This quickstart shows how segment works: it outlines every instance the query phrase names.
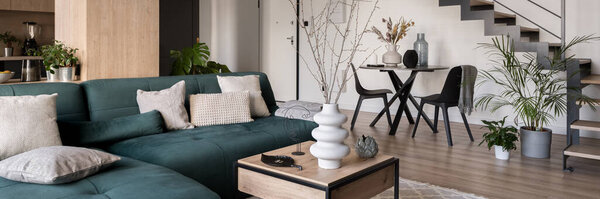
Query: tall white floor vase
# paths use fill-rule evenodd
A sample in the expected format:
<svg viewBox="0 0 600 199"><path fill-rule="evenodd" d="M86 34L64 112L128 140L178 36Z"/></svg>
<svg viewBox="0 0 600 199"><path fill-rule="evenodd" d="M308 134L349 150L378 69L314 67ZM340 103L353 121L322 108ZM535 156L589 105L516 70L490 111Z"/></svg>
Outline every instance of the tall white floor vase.
<svg viewBox="0 0 600 199"><path fill-rule="evenodd" d="M350 148L342 142L348 137L348 131L342 128L342 124L347 121L347 116L339 112L338 105L336 104L323 104L323 108L322 111L314 116L314 120L319 126L312 131L312 136L318 141L310 147L311 154L317 158L319 167L325 169L336 169L341 167L341 160L350 153Z"/></svg>

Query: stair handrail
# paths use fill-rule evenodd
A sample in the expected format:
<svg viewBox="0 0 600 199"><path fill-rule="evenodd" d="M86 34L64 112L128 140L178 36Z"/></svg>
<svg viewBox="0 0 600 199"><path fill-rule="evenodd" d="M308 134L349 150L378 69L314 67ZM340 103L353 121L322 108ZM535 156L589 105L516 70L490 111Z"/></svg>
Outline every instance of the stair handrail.
<svg viewBox="0 0 600 199"><path fill-rule="evenodd" d="M502 3L497 0L493 0L494 2L499 4L500 5L505 8L531 23L547 32L558 39L562 40L561 41L561 46L565 46L564 45L564 20L565 17L558 16L560 17L562 22L561 25L562 37L549 30L530 19L517 12L511 8ZM561 9L562 10L564 10L564 2ZM534 2L534 4L540 6L540 7L542 6ZM547 11L548 11L551 12L545 8L543 9ZM528 0L528 1L532 2L533 1ZM562 0L563 2L566 0ZM550 13L554 14L553 12Z"/></svg>
<svg viewBox="0 0 600 199"><path fill-rule="evenodd" d="M542 9L555 16L559 18L562 18L561 15L559 15L543 6L537 3L532 0L526 0L533 4Z"/></svg>

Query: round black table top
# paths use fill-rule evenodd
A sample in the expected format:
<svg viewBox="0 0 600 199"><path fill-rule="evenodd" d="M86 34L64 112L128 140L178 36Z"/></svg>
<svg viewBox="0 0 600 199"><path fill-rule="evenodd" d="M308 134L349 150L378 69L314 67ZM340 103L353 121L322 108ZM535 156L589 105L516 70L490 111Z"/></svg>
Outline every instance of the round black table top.
<svg viewBox="0 0 600 199"><path fill-rule="evenodd" d="M395 67L387 66L382 67L366 66L361 66L360 69L376 70L385 71L390 71L394 70L407 71L428 72L432 72L438 70L444 70L449 69L449 67L432 65L426 66L422 66L420 67L418 66L414 68L408 68L403 65L400 65Z"/></svg>

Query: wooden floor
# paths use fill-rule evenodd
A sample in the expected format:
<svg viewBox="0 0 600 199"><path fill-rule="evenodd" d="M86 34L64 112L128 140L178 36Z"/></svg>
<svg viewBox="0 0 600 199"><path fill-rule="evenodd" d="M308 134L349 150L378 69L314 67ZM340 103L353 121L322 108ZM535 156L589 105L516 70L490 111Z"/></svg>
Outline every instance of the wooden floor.
<svg viewBox="0 0 600 199"><path fill-rule="evenodd" d="M554 135L552 145L552 155L550 159L536 159L521 157L519 149L511 154L511 159L507 161L495 160L493 151L488 151L484 145L478 146L484 131L477 125L470 125L476 142L470 142L463 123L451 123L454 146L448 148L443 121L438 122L439 134L433 134L427 125L422 122L414 139L409 136L413 127L403 118L395 136L388 136L389 128L384 118L374 127L368 127L375 115L371 113L361 112L354 129L347 140L347 144L354 144L357 138L363 134L375 137L379 144L380 152L398 157L400 161L400 177L436 185L491 198L600 198L600 161L573 158L569 158L569 165L575 168L574 173L566 173L562 171L562 150L566 145L565 136L559 135ZM600 145L600 140L582 138L581 142ZM349 129L350 120L352 115L352 111L342 111L349 117L349 121L344 125Z"/></svg>

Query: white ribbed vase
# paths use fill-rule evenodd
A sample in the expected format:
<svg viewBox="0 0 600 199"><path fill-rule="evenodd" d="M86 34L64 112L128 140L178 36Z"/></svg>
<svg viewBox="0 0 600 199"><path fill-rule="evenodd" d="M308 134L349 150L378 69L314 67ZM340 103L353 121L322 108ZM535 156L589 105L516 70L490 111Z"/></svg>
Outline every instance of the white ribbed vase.
<svg viewBox="0 0 600 199"><path fill-rule="evenodd" d="M347 121L347 116L339 112L338 105L336 104L323 104L323 108L321 112L317 113L314 117L314 121L320 125L312 131L312 136L318 141L310 147L311 154L317 158L319 167L325 169L336 169L341 167L341 160L350 153L350 148L342 142L348 137L348 133L346 129L342 128L342 124Z"/></svg>

